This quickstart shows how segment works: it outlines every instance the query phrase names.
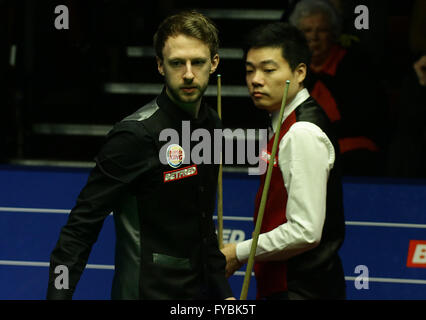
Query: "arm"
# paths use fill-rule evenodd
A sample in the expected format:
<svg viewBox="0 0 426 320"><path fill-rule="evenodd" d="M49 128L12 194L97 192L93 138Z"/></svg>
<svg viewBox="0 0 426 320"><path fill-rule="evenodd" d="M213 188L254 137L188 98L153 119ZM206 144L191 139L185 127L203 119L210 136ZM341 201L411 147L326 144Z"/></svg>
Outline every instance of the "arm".
<svg viewBox="0 0 426 320"><path fill-rule="evenodd" d="M51 255L47 299L71 299L78 282L87 262L91 249L97 238L106 217L112 210L123 194L127 192L129 183L148 169L147 160L148 152L140 146L141 139L132 132L118 128L113 130L109 135L106 143L96 158L96 165L90 174L87 183L80 194L66 224L62 229L57 244ZM57 276L54 272L57 265L63 265L67 267L69 275L69 289L57 289L54 284ZM145 150L145 152L136 153L132 150Z"/></svg>
<svg viewBox="0 0 426 320"><path fill-rule="evenodd" d="M286 260L313 248L320 242L322 230L325 219L327 182L329 173L334 163L334 148L325 134L315 125L305 122L299 122L294 125L280 143L279 150L279 164L285 183L288 195L286 211L287 222L268 232L260 235L255 257L255 261L276 260ZM252 239L236 244L236 257L238 261L245 263L249 255Z"/></svg>
<svg viewBox="0 0 426 320"><path fill-rule="evenodd" d="M71 299L73 295L74 291L87 262L92 246L96 241L106 216L112 211L115 199L118 198L125 185L104 175L98 165L92 171L89 177L86 185L82 190L70 215L66 224L61 230L58 242L51 255L49 273L49 280L47 296L48 299ZM69 289L64 289L58 290L55 286L55 280L58 275L54 273L55 269L57 265L63 265L67 267L69 275Z"/></svg>

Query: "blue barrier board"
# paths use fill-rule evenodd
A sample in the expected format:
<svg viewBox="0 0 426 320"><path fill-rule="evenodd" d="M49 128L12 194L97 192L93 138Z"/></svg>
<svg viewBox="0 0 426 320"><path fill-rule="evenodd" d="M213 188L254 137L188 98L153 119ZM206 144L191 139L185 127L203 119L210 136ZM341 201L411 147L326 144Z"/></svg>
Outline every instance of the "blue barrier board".
<svg viewBox="0 0 426 320"><path fill-rule="evenodd" d="M346 228L346 237L340 253L344 266L347 285L347 297L354 300L397 299L426 299L426 259L422 252L426 252L426 182L419 180L401 180L361 178L344 178L344 197ZM57 240L61 228L65 223L79 193L87 180L89 169L45 167L0 166L0 299L45 299L49 258ZM238 242L249 238L254 228L252 220L255 197L259 183L259 177L238 173L224 172L223 179L224 201L224 242ZM87 267L81 278L74 295L74 299L109 299L113 274L115 239L113 216L108 216L90 256ZM245 266L229 279L234 295L239 298L245 270ZM256 282L252 276L248 299L255 299ZM357 271L360 265L367 274ZM368 282L361 275L368 276Z"/></svg>

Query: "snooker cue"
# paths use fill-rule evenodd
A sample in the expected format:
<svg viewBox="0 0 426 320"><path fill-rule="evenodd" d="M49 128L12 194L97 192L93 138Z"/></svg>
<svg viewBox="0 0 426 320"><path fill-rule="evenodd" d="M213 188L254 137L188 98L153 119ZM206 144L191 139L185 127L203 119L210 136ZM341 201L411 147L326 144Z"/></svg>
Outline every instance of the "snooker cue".
<svg viewBox="0 0 426 320"><path fill-rule="evenodd" d="M278 125L276 130L270 158L268 164L267 171L258 214L254 234L253 232L253 237L244 280L240 298L240 300L246 300L254 261L255 254L256 250L261 227L270 183L273 168L276 155L282 122L284 111L285 104L287 99L287 94L290 82L288 79L286 83L280 111Z"/></svg>
<svg viewBox="0 0 426 320"><path fill-rule="evenodd" d="M222 176L222 153L220 159L218 177L218 202L217 206L218 238L218 244L220 249L223 248L223 199ZM219 73L217 76L217 111L220 119L222 119L221 93L221 76Z"/></svg>

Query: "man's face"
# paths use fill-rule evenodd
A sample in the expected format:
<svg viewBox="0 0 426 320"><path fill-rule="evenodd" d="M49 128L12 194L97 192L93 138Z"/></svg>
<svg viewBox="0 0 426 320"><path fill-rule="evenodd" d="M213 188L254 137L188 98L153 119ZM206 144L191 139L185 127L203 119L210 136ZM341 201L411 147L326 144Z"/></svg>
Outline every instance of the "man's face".
<svg viewBox="0 0 426 320"><path fill-rule="evenodd" d="M246 82L249 89L250 95L256 107L262 109L272 112L280 109L281 105L286 81L290 79L290 84L287 96L286 104L290 103L303 86L302 83L306 75L306 64L300 64L293 72L288 63L283 57L281 48L267 47L263 48L253 48L248 51L246 61Z"/></svg>
<svg viewBox="0 0 426 320"><path fill-rule="evenodd" d="M323 13L318 13L301 19L299 23L299 28L304 34L308 42L309 47L312 55L313 62L317 61L320 63L326 59L333 44L333 38L329 23L327 18Z"/></svg>
<svg viewBox="0 0 426 320"><path fill-rule="evenodd" d="M180 34L175 37L169 37L166 41L163 50L163 59L157 58L158 70L165 78L167 92L170 98L178 105L195 106L199 105L202 96L207 88L210 74L216 70L219 60L218 54L211 59L210 49L205 43L195 38Z"/></svg>

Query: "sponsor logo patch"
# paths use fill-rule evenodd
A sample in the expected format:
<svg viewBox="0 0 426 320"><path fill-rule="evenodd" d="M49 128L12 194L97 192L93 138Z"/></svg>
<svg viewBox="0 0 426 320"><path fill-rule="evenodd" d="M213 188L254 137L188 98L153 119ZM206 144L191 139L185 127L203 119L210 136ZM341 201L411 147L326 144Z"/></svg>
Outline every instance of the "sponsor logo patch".
<svg viewBox="0 0 426 320"><path fill-rule="evenodd" d="M196 175L197 175L197 167L196 165L192 165L190 166L171 171L165 172L164 173L164 183L178 180Z"/></svg>
<svg viewBox="0 0 426 320"><path fill-rule="evenodd" d="M271 154L268 152L266 151L268 150L263 149L261 152L261 159L266 162L269 163L271 158ZM275 157L274 162L274 167L277 167L277 157Z"/></svg>
<svg viewBox="0 0 426 320"><path fill-rule="evenodd" d="M407 261L407 267L416 268L426 268L426 240L410 240L409 245Z"/></svg>
<svg viewBox="0 0 426 320"><path fill-rule="evenodd" d="M167 149L166 154L166 158L169 165L174 168L178 168L183 162L185 157L185 153L183 148L177 144L171 144Z"/></svg>

